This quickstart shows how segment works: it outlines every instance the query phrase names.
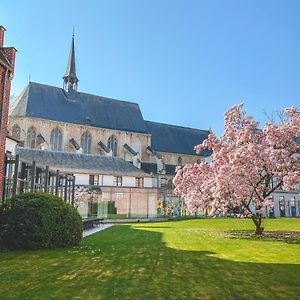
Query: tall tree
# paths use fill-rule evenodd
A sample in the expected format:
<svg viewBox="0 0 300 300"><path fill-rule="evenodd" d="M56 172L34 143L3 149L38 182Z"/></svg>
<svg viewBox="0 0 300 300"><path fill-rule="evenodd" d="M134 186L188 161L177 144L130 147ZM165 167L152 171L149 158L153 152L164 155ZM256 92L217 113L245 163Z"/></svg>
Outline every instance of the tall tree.
<svg viewBox="0 0 300 300"><path fill-rule="evenodd" d="M184 198L190 210L194 212L209 209L211 215L225 214L235 207L239 207L242 214L252 219L256 227L256 234L262 234L264 229L263 224L263 213L266 207L272 207L273 203L271 196L276 189L286 190L299 189L300 181L300 145L295 141L300 135L300 112L295 108L284 109L284 115L279 124L267 123L260 129L258 122L254 121L251 116L247 116L242 104L230 108L225 114L224 123L225 130L219 139L214 133L209 134L208 139L194 148L198 154L207 147L211 152L211 162L185 166L177 169L177 173L174 179L176 193Z"/></svg>

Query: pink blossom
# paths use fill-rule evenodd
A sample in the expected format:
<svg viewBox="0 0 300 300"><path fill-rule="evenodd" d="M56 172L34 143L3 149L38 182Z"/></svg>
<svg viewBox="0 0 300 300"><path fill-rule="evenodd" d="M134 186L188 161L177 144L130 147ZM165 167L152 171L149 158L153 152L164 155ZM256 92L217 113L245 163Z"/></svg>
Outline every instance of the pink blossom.
<svg viewBox="0 0 300 300"><path fill-rule="evenodd" d="M300 155L296 154L300 152L300 146L296 143L295 139L300 136L300 113L295 107L284 109L285 117L279 125L267 123L260 129L258 122L253 121L253 117L247 116L243 108L243 103L231 108L225 113L224 122L225 130L219 139L214 133L209 134L208 139L194 148L198 154L206 148L212 151L211 161L209 165L204 163L192 165L187 165L182 168L178 168L174 181L176 193L185 199L188 207L193 211L201 209L208 209L211 215L228 213L234 208L240 208L244 215L252 218L258 231L262 232L262 216L266 207L272 207L271 195L274 190L279 189L284 190L299 189L300 183Z"/></svg>

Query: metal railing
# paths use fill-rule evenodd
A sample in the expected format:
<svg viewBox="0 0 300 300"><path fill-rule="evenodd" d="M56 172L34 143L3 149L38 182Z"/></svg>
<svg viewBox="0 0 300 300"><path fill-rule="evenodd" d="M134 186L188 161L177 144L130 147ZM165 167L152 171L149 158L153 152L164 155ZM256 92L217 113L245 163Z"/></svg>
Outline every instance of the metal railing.
<svg viewBox="0 0 300 300"><path fill-rule="evenodd" d="M74 204L75 184L75 176L70 174L62 173L58 170L54 171L50 169L48 165L43 168L36 166L35 160L30 163L22 161L18 155L14 156L10 154L6 154L4 164L4 182L2 196L3 201L17 194L28 192L44 192L53 194L58 196L63 200L73 205Z"/></svg>

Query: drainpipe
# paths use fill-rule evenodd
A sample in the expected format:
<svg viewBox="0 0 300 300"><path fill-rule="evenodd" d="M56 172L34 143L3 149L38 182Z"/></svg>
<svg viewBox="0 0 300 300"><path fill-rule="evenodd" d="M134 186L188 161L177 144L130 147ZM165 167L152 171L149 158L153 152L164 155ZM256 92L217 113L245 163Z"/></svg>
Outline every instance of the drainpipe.
<svg viewBox="0 0 300 300"><path fill-rule="evenodd" d="M0 108L0 132L2 131L3 117L4 106L5 104L6 90L7 78L8 70L6 67L5 72L3 75L4 79L3 89L2 102L2 106ZM6 133L4 133L5 135L6 137Z"/></svg>

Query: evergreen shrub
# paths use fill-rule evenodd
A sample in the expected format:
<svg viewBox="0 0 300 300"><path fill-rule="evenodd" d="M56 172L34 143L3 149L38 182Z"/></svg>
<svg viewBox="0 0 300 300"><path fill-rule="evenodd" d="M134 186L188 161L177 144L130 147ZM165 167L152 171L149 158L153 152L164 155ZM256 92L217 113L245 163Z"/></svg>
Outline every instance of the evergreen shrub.
<svg viewBox="0 0 300 300"><path fill-rule="evenodd" d="M78 246L82 237L83 226L82 225L82 220L76 209L69 204L62 201L59 197L46 193L23 193L15 196L8 200L6 200L1 208L0 217L0 243L5 247L9 249L36 249L62 247Z"/></svg>

